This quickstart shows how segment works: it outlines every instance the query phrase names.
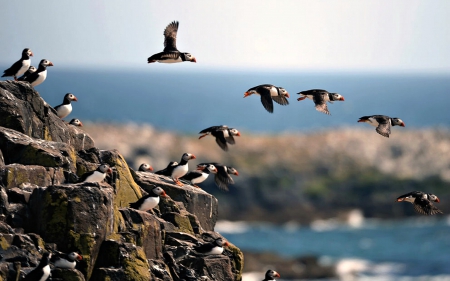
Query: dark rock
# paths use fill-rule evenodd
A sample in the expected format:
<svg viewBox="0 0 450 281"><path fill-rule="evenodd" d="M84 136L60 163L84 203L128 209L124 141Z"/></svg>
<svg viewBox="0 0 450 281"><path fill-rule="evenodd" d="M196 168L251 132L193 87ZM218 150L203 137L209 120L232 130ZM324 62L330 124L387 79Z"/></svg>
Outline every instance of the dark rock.
<svg viewBox="0 0 450 281"><path fill-rule="evenodd" d="M29 209L27 204L21 203L10 203L8 209L8 213L6 218L6 222L11 226L16 229L25 227L30 218L30 214Z"/></svg>
<svg viewBox="0 0 450 281"><path fill-rule="evenodd" d="M157 260L150 260L152 259L148 260L150 268L150 280L161 281L173 281L172 277L167 266L164 262Z"/></svg>
<svg viewBox="0 0 450 281"><path fill-rule="evenodd" d="M69 125L56 116L54 109L49 106L45 102L29 83L24 82L6 81L0 81L0 116L7 116L0 119L0 126L12 129L25 134L32 138L65 143L74 147L75 151L84 149L88 149L94 146L94 141L78 127Z"/></svg>
<svg viewBox="0 0 450 281"><path fill-rule="evenodd" d="M24 204L28 203L29 199L29 198L31 195L32 191L28 191L24 189L19 189L21 188L13 187L15 188L8 189L7 196L8 194L8 199L10 203L19 203Z"/></svg>
<svg viewBox="0 0 450 281"><path fill-rule="evenodd" d="M197 257L188 258L180 262L185 266L194 270L199 278L205 276L213 280L235 280L235 276L233 275L229 258L225 256L221 255L211 255L213 256Z"/></svg>
<svg viewBox="0 0 450 281"><path fill-rule="evenodd" d="M0 149L0 168L2 168L5 164L2 152Z"/></svg>
<svg viewBox="0 0 450 281"><path fill-rule="evenodd" d="M93 280L100 281L121 281L126 280L125 277L126 279L125 271L121 268L96 268L94 272L91 279Z"/></svg>
<svg viewBox="0 0 450 281"><path fill-rule="evenodd" d="M45 167L41 166L32 165L10 164L0 168L0 177L3 185L8 189L15 187L19 187L27 191L31 192L33 188L27 189L26 187L30 186L30 187L55 185L59 184L64 183L65 180L63 170L60 168Z"/></svg>
<svg viewBox="0 0 450 281"><path fill-rule="evenodd" d="M52 277L52 281L85 281L85 277L84 276L81 272L76 269L66 269L56 268L51 271Z"/></svg>

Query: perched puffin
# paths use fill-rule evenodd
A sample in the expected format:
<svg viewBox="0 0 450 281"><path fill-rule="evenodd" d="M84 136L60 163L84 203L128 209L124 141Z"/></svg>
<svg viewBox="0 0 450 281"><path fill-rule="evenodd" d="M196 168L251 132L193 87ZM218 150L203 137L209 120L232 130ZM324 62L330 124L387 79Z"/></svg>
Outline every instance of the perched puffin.
<svg viewBox="0 0 450 281"><path fill-rule="evenodd" d="M153 171L153 167L150 164L144 163L140 165L138 171L148 172L151 171L149 172Z"/></svg>
<svg viewBox="0 0 450 281"><path fill-rule="evenodd" d="M224 249L223 247L225 247L229 246L229 243L222 238L217 238L212 242L204 244L198 246L194 246L194 250L199 253L206 255L218 255L222 254Z"/></svg>
<svg viewBox="0 0 450 281"><path fill-rule="evenodd" d="M4 69L4 74L1 76L4 77L13 76L15 81L17 81L17 77L22 75L23 74L28 70L31 65L31 61L30 57L34 55L33 54L32 52L29 48L25 48L22 52L22 56L20 60L16 61L11 67L5 70Z"/></svg>
<svg viewBox="0 0 450 281"><path fill-rule="evenodd" d="M165 38L164 43L165 48L162 52L155 54L148 58L148 63L160 62L161 63L174 63L188 61L192 62L196 62L196 58L189 53L184 53L177 50L176 43L176 38L179 25L179 21L174 21L165 28L164 33Z"/></svg>
<svg viewBox="0 0 450 281"><path fill-rule="evenodd" d="M81 127L83 126L82 122L78 119L75 118L73 119L68 123L71 125Z"/></svg>
<svg viewBox="0 0 450 281"><path fill-rule="evenodd" d="M436 195L422 192L420 191L414 191L409 193L408 193L398 197L396 201L398 202L402 202L404 201L412 203L416 212L420 214L429 215L439 214L437 213L443 214L443 212L433 205L432 201L438 203L440 202L439 198Z"/></svg>
<svg viewBox="0 0 450 281"><path fill-rule="evenodd" d="M230 184L234 184L234 180L231 178L230 174L236 175L237 176L239 175L238 171L234 168L229 166L222 165L218 163L213 162L211 163L201 163L196 166L199 168L204 168L209 165L214 165L217 171L215 174L215 176L214 180L216 184L221 190L228 191L228 185Z"/></svg>
<svg viewBox="0 0 450 281"><path fill-rule="evenodd" d="M198 165L197 170L188 172L187 174L180 178L180 180L184 180L189 181L194 187L201 188L195 184L197 184L202 182L206 180L208 177L210 173L217 173L217 168L213 165L211 164L204 167L203 166L199 166Z"/></svg>
<svg viewBox="0 0 450 281"><path fill-rule="evenodd" d="M73 94L69 93L67 93L64 97L63 102L62 104L54 107L57 113L57 116L61 118L62 119L69 115L72 111L72 107L71 102L73 101L77 101L77 99Z"/></svg>
<svg viewBox="0 0 450 281"><path fill-rule="evenodd" d="M26 77L26 78L23 80L28 82L34 87L40 84L46 80L47 75L47 71L46 67L53 66L53 64L50 60L42 59L37 70Z"/></svg>
<svg viewBox="0 0 450 281"><path fill-rule="evenodd" d="M171 161L166 168L158 171L154 172L156 174L165 176L170 177L172 173L174 166L175 168L178 164L179 163L175 161Z"/></svg>
<svg viewBox="0 0 450 281"><path fill-rule="evenodd" d="M166 197L166 194L164 190L160 187L154 187L148 195L144 196L137 201L129 204L130 208L131 208L142 211L147 211L152 209L158 205L160 201L160 196Z"/></svg>
<svg viewBox="0 0 450 281"><path fill-rule="evenodd" d="M51 254L47 252L45 253L44 253L37 267L31 271L25 276L24 281L43 281L47 280L50 275L51 269L49 264L50 262Z"/></svg>
<svg viewBox="0 0 450 281"><path fill-rule="evenodd" d="M213 126L205 129L199 132L199 134L203 134L198 138L200 139L208 135L211 135L215 137L216 142L219 146L221 148L225 151L228 151L228 147L227 143L231 144L235 144L235 141L233 136L240 136L240 132L237 130L233 128L229 128L229 127L225 125L220 125L222 126Z"/></svg>
<svg viewBox="0 0 450 281"><path fill-rule="evenodd" d="M280 277L279 273L273 270L268 270L265 275L265 279L261 281L268 281L273 280L271 281L276 281L275 278L276 277Z"/></svg>
<svg viewBox="0 0 450 281"><path fill-rule="evenodd" d="M303 100L307 98L311 99L315 103L315 107L317 111L330 115L331 115L329 111L327 106L327 102L333 103L333 101L343 101L345 100L343 96L339 94L335 93L329 93L328 91L319 89L312 89L314 90L310 90L299 92L298 94L302 96L297 99L299 101Z"/></svg>
<svg viewBox="0 0 450 281"><path fill-rule="evenodd" d="M281 105L288 105L289 103L287 99L290 97L288 92L284 88L275 86L270 84L263 84L258 86L251 88L245 92L244 97L245 98L253 94L260 95L262 103L264 107L268 112L273 113L273 100Z"/></svg>
<svg viewBox="0 0 450 281"><path fill-rule="evenodd" d="M112 170L108 164L102 164L94 171L92 171L85 173L80 177L79 182L102 182L106 177L106 173L111 174Z"/></svg>
<svg viewBox="0 0 450 281"><path fill-rule="evenodd" d="M179 178L185 175L188 171L188 161L192 159L196 159L196 157L192 154L188 153L184 153L179 164L173 167L173 169L171 173L171 177L172 179L177 185L182 186L184 185L179 181Z"/></svg>
<svg viewBox="0 0 450 281"><path fill-rule="evenodd" d="M32 73L33 73L37 70L34 66L30 66L26 72L20 77L16 80L19 81L24 81L27 76L28 76Z"/></svg>
<svg viewBox="0 0 450 281"><path fill-rule="evenodd" d="M77 261L81 261L82 260L82 256L76 252L71 252L70 254L58 253L53 253L52 257L51 258L51 262L58 268L70 269L74 269Z"/></svg>
<svg viewBox="0 0 450 281"><path fill-rule="evenodd" d="M405 127L404 123L401 119L397 118L392 118L388 116L382 115L374 115L370 116L364 116L360 118L357 122L365 122L375 127L376 127L376 132L381 135L388 138L391 133L391 126L400 126Z"/></svg>

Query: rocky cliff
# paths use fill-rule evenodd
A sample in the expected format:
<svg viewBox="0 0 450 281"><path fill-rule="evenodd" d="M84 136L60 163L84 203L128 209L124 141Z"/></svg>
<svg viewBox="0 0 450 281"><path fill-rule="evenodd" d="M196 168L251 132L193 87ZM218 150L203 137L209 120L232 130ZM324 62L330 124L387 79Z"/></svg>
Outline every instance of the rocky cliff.
<svg viewBox="0 0 450 281"><path fill-rule="evenodd" d="M69 125L55 115L54 111L27 82L0 81L0 274L0 280L18 280L37 265L44 251L79 252L83 258L74 270L66 269L53 269L52 280L175 280L240 280L243 267L243 256L240 250L231 244L222 255L202 256L193 250L194 245L211 241L221 235L213 231L218 215L218 202L216 198L200 189L186 185L182 187L174 185L170 179L143 172L133 172L118 150L102 150L96 147L93 139L80 128ZM162 197L158 207L152 211L144 212L128 208L129 203L136 201L156 186L162 187L169 196ZM76 183L78 176L95 169L101 163L107 163L113 168L113 172L104 183Z"/></svg>

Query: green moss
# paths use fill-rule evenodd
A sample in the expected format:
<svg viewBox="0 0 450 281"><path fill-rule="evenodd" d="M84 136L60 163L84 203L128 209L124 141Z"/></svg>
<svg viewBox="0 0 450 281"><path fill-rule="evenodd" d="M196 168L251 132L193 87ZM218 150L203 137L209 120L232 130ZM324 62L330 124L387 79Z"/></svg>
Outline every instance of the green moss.
<svg viewBox="0 0 450 281"><path fill-rule="evenodd" d="M71 230L68 232L70 239L69 248L74 248L79 249L81 253L83 258L83 262L86 266L86 269L82 271L85 276L87 276L87 280L89 279L92 273L93 267L91 264L91 260L90 253L92 253L96 243L95 239L94 234L88 233L77 233Z"/></svg>
<svg viewBox="0 0 450 281"><path fill-rule="evenodd" d="M233 258L231 259L232 267L234 267L238 272L236 275L236 281L242 280L242 276L244 265L244 256L240 249L238 248L234 245L230 243L229 244L228 250L230 250L233 254Z"/></svg>
<svg viewBox="0 0 450 281"><path fill-rule="evenodd" d="M142 248L138 247L132 256L135 256L124 260L123 263L123 267L126 277L126 281L145 281L150 280L150 276L149 267L145 254Z"/></svg>
<svg viewBox="0 0 450 281"><path fill-rule="evenodd" d="M116 167L118 174L118 179L116 183L117 189L116 193L116 197L113 203L118 207L128 207L129 203L137 201L138 199L142 197L142 194L139 187L135 182L129 170L129 168L124 158L119 154L118 158L113 159L114 163L109 163Z"/></svg>
<svg viewBox="0 0 450 281"><path fill-rule="evenodd" d="M68 211L68 199L66 195L63 191L59 190L55 190L53 193L45 192L44 203L43 219L46 223L46 234L47 238L52 241L56 241L60 240L61 234L67 233L67 229L69 228L67 217Z"/></svg>
<svg viewBox="0 0 450 281"><path fill-rule="evenodd" d="M11 246L8 241L7 241L3 235L0 235L0 247L2 250L6 250L7 249Z"/></svg>

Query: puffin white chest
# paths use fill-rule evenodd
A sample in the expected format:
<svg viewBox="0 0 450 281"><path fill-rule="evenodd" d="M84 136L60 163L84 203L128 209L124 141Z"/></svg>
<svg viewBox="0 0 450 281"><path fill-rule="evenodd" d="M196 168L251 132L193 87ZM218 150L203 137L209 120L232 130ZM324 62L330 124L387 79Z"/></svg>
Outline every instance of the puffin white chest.
<svg viewBox="0 0 450 281"><path fill-rule="evenodd" d="M150 197L145 200L139 208L140 211L146 211L152 209L158 205L160 201L160 197L158 196L154 197Z"/></svg>
<svg viewBox="0 0 450 281"><path fill-rule="evenodd" d="M76 265L76 262L74 261L71 262L65 259L63 259L61 258L54 263L55 267L69 269L74 269Z"/></svg>
<svg viewBox="0 0 450 281"><path fill-rule="evenodd" d="M370 117L369 119L368 117L368 121L365 122L375 127L378 127L379 123L377 122L375 118Z"/></svg>
<svg viewBox="0 0 450 281"><path fill-rule="evenodd" d="M16 76L20 76L24 74L29 68L31 64L31 60L29 59L22 61L22 65L18 72L17 71Z"/></svg>
<svg viewBox="0 0 450 281"><path fill-rule="evenodd" d="M31 84L33 87L38 85L45 81L47 74L47 70L45 70L43 71L39 73L38 72L38 76L36 80L31 83Z"/></svg>
<svg viewBox="0 0 450 281"><path fill-rule="evenodd" d="M106 175L106 173L102 173L98 171L94 171L94 173L86 178L85 182L101 182L105 179Z"/></svg>
<svg viewBox="0 0 450 281"><path fill-rule="evenodd" d="M70 114L72 110L72 106L69 102L69 104L65 104L58 107L57 112L58 117L63 118L64 118Z"/></svg>
<svg viewBox="0 0 450 281"><path fill-rule="evenodd" d="M46 265L42 270L43 274L41 278L37 281L43 281L47 280L50 275L50 272L51 270L49 265Z"/></svg>
<svg viewBox="0 0 450 281"><path fill-rule="evenodd" d="M187 163L184 165L180 165L175 168L172 173L172 177L176 179L185 175L188 171L188 165Z"/></svg>
<svg viewBox="0 0 450 281"><path fill-rule="evenodd" d="M276 88L275 87L271 87L270 90L270 95L273 96L278 96L278 92Z"/></svg>
<svg viewBox="0 0 450 281"><path fill-rule="evenodd" d="M224 247L215 246L217 247L212 248L212 250L208 252L204 253L207 255L220 255L222 254L224 249L222 248Z"/></svg>
<svg viewBox="0 0 450 281"><path fill-rule="evenodd" d="M182 62L182 60L180 56L176 59L172 59L160 60L157 62L162 63L177 63Z"/></svg>
<svg viewBox="0 0 450 281"><path fill-rule="evenodd" d="M200 177L194 178L191 182L194 184L200 183L206 180L207 179L209 174L205 173L202 173Z"/></svg>

